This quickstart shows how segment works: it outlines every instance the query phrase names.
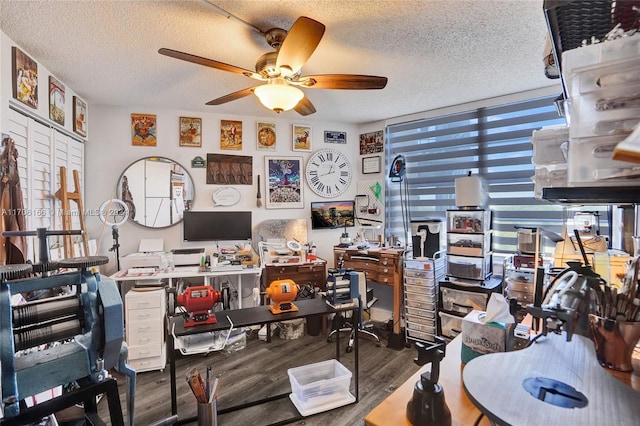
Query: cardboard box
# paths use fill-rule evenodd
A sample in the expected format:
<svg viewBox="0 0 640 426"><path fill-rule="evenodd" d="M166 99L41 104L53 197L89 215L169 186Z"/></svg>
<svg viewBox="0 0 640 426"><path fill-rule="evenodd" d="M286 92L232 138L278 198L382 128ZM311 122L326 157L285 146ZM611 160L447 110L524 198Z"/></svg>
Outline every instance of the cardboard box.
<svg viewBox="0 0 640 426"><path fill-rule="evenodd" d="M513 324L500 323L496 322L482 323L479 317L485 311L473 310L466 315L462 321L462 344L461 359L464 364L477 357L484 354L509 351L513 350Z"/></svg>

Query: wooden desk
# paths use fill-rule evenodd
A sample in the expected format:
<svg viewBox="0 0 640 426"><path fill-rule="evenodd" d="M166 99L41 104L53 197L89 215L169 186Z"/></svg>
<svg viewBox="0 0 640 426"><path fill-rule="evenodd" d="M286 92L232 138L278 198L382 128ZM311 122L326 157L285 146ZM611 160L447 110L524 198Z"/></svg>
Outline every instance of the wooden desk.
<svg viewBox="0 0 640 426"><path fill-rule="evenodd" d="M327 272L326 269L326 261L322 259L317 259L316 261L312 261L301 263L287 263L265 264L261 280L261 290L265 291L274 280L290 279L300 286L309 284L322 290L326 289Z"/></svg>
<svg viewBox="0 0 640 426"><path fill-rule="evenodd" d="M446 345L446 355L440 365L440 378L439 383L443 386L446 403L451 412L453 426L468 426L474 423L481 413L469 399L463 390L460 358L462 341L460 335ZM406 416L406 407L413 394L413 390L422 373L431 369L431 363L424 366L370 412L365 416L365 426L412 426ZM485 417L480 424L490 425Z"/></svg>
<svg viewBox="0 0 640 426"><path fill-rule="evenodd" d="M463 378L465 389L471 400L492 420L500 424L537 425L545 424L578 425L625 425L638 424L640 417L640 393L617 379L598 363L593 343L589 338L574 334L570 343L566 341L565 335L550 333L526 349L518 351L485 355L471 360L464 369ZM549 378L568 384L587 397L588 403L585 407L569 409L555 406L533 397L522 387L523 380L534 377Z"/></svg>
<svg viewBox="0 0 640 426"><path fill-rule="evenodd" d="M355 247L345 248L334 246L334 264L337 268L341 264L346 268L352 268L356 271L364 273L367 279L383 285L393 286L393 331L389 338L388 347L399 349L404 347L405 338L401 331L401 312L403 300L403 260L404 248L382 248L374 247L362 250Z"/></svg>

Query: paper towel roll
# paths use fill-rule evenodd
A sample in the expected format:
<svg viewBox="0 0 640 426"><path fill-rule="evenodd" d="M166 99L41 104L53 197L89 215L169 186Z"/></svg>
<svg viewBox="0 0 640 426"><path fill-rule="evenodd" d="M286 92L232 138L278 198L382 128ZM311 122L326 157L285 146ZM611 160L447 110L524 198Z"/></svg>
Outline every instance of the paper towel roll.
<svg viewBox="0 0 640 426"><path fill-rule="evenodd" d="M486 202L486 193L483 180L477 176L468 176L455 179L455 191L456 207L484 207Z"/></svg>

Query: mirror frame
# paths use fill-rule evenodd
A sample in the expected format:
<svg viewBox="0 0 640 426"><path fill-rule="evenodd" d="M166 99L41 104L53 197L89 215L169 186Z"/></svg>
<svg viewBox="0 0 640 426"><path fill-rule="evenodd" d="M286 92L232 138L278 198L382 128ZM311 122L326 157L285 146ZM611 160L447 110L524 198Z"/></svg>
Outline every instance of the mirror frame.
<svg viewBox="0 0 640 426"><path fill-rule="evenodd" d="M193 205L195 198L195 184L193 178L185 167L181 164L167 157L161 156L146 156L138 159L128 164L120 175L116 183L116 189L115 191L116 197L126 203L130 210L129 216L130 215L132 210L135 215L135 203L134 203L127 199L132 197L124 197L122 187L123 179L127 177L127 192L128 190L128 179L127 174L131 167L140 162L151 160L158 160L173 164L180 167L191 184L191 197L189 198L185 196L184 199L189 201L184 210L189 210ZM127 221L144 228L149 229L165 229L176 225L182 222L183 216L178 220L173 221L171 224L162 226L152 226L141 223L130 217L128 217Z"/></svg>

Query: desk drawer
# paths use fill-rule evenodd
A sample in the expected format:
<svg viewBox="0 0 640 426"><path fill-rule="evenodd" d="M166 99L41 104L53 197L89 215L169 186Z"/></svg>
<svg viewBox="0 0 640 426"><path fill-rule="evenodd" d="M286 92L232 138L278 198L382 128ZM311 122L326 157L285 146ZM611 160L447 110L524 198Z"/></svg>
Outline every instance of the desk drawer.
<svg viewBox="0 0 640 426"><path fill-rule="evenodd" d="M128 354L129 360L139 359L144 358L154 357L162 355L162 352L164 348L162 344L149 344L151 345L135 346L129 346L128 350Z"/></svg>
<svg viewBox="0 0 640 426"><path fill-rule="evenodd" d="M137 373L152 370L162 370L165 368L166 360L166 355L162 354L157 356L137 359L129 359L128 363L131 367L135 369Z"/></svg>
<svg viewBox="0 0 640 426"><path fill-rule="evenodd" d="M136 291L132 290L126 293L125 302L127 310L143 309L156 308L160 308L164 306L163 301L164 301L165 293L165 289L157 289L159 290L147 291Z"/></svg>

